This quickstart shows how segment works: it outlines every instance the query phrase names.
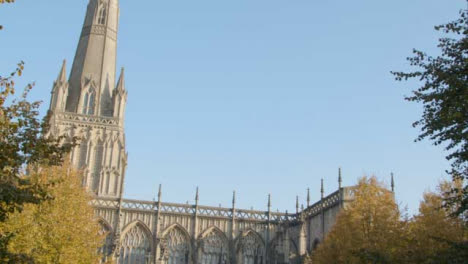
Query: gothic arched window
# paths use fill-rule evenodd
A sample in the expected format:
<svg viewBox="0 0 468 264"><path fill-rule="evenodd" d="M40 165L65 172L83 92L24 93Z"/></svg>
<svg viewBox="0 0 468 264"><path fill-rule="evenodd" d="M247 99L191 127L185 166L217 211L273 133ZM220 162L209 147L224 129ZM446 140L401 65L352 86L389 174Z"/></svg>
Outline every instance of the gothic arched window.
<svg viewBox="0 0 468 264"><path fill-rule="evenodd" d="M125 234L122 241L120 252L120 257L119 264L143 264L150 263L151 256L150 242L147 234L138 223L127 232Z"/></svg>
<svg viewBox="0 0 468 264"><path fill-rule="evenodd" d="M241 263L244 264L263 264L264 249L263 244L263 243L258 235L253 232L249 232L246 236L242 238L241 243Z"/></svg>
<svg viewBox="0 0 468 264"><path fill-rule="evenodd" d="M98 17L98 24L104 25L106 24L107 12L107 7L104 3L100 8L99 10Z"/></svg>
<svg viewBox="0 0 468 264"><path fill-rule="evenodd" d="M93 115L95 110L95 93L93 89L90 89L92 90L87 91L84 96L83 103L82 114Z"/></svg>
<svg viewBox="0 0 468 264"><path fill-rule="evenodd" d="M91 190L95 192L97 195L98 191L101 174L102 164L104 152L104 144L100 139L95 147L94 165L93 163Z"/></svg>
<svg viewBox="0 0 468 264"><path fill-rule="evenodd" d="M176 227L171 229L168 234L164 238L163 242L161 246L161 254L165 264L189 264L190 242L189 238L178 228Z"/></svg>
<svg viewBox="0 0 468 264"><path fill-rule="evenodd" d="M212 230L202 239L201 244L201 251L199 255L199 264L223 264L228 263L228 252L229 248L228 244L226 240L220 232L216 230Z"/></svg>

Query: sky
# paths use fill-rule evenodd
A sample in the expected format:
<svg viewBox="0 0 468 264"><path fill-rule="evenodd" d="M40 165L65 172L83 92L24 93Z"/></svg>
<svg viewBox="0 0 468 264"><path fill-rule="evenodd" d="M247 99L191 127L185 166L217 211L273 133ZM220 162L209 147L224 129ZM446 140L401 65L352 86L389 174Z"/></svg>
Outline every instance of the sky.
<svg viewBox="0 0 468 264"><path fill-rule="evenodd" d="M403 100L420 84L413 82L397 83L389 71L411 70L406 59L414 48L438 55L437 40L440 35L432 27L456 19L460 9L467 7L465 0L400 0L386 1L364 0L349 1L287 0L257 0L139 1L121 0L117 69L125 67L126 87L129 93L125 124L127 150L129 154L128 167L125 182L125 198L154 200L159 183L163 186L163 202L194 203L196 185L200 187L200 204L231 207L232 191L237 190L237 208L267 210L267 195L271 193L273 210L294 212L296 194L305 205L306 189L310 187L312 202L320 199L320 179L324 178L326 195L337 190L338 167L343 169L343 185L351 186L363 175L375 175L389 184L391 171L395 174L396 197L402 208L407 207L410 213L416 213L423 193L434 189L449 167L444 150L428 141L414 142L420 131L411 125L421 116L421 105ZM0 33L0 74L10 73L20 60L27 62L24 74L17 82L19 87L35 82L30 99L43 101L40 114L46 114L53 82L57 76L63 59L67 59L69 71L79 38L87 4L86 0L65 1L61 0L35 1L17 0L15 4L0 6L0 23L5 27Z"/></svg>

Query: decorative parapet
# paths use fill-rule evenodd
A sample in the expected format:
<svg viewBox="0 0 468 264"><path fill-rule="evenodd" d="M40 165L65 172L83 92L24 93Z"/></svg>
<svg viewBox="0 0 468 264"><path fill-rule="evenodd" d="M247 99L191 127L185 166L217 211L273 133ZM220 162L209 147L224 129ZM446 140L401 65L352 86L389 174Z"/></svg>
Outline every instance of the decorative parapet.
<svg viewBox="0 0 468 264"><path fill-rule="evenodd" d="M161 202L159 209L161 214L194 215L196 212L198 217L207 217L231 219L234 211L235 220L256 221L264 222L268 221L268 212L266 211L247 210L218 207L202 206L198 206L198 212L195 205L171 203L165 203ZM153 202L127 199L123 199L120 207L124 210L130 210L148 212L152 213L158 211L158 202ZM119 200L117 199L96 198L90 203L97 208L114 209L118 209L119 204ZM270 222L281 222L294 220L297 215L274 212L269 214L271 215Z"/></svg>
<svg viewBox="0 0 468 264"><path fill-rule="evenodd" d="M60 112L55 114L55 118L59 121L63 122L63 123L67 124L67 122L70 122L70 125L80 124L85 125L91 125L95 126L104 125L107 127L114 127L117 129L123 130L122 129L119 125L120 125L120 120L121 119L112 117L94 116L77 114L75 113Z"/></svg>
<svg viewBox="0 0 468 264"><path fill-rule="evenodd" d="M286 222L296 222L308 217L315 216L328 209L340 205L339 203L353 201L355 187L346 187L323 198L323 200L319 201L296 214L289 214L277 212L273 212L252 210L225 208L221 207L199 206L187 204L170 203L160 202L162 203L147 201L127 199L123 199L121 203L121 209L126 210L154 213L158 211L158 205L161 214L194 215L198 217L205 217L230 219L234 216L236 220L246 221L267 222L281 223ZM98 208L113 209L119 209L119 199L101 198L97 198L92 201L92 205Z"/></svg>

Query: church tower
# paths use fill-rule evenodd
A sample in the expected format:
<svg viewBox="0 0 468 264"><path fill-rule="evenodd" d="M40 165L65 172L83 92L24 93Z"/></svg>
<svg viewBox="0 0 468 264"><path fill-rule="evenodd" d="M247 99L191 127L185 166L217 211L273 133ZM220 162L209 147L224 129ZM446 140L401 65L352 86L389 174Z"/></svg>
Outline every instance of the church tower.
<svg viewBox="0 0 468 264"><path fill-rule="evenodd" d="M71 161L74 167L83 170L85 176L83 182L87 189L99 197L118 198L122 196L124 178L127 160L127 154L125 148L124 117L127 95L125 87L124 70L121 70L119 79L116 84L116 61L117 37L119 18L119 0L89 0L86 15L71 71L69 79L66 79L66 63L64 62L57 79L54 83L52 93L50 107L51 121L51 133L55 135L65 135L70 138L77 137L80 144L74 148L71 154Z"/></svg>

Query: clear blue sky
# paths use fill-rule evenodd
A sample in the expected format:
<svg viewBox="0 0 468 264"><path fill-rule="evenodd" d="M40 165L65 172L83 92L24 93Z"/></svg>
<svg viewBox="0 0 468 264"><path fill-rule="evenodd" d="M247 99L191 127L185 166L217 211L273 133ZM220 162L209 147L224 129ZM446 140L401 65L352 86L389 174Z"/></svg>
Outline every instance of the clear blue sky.
<svg viewBox="0 0 468 264"><path fill-rule="evenodd" d="M326 194L337 189L337 168L342 165L345 185L353 185L360 176L374 174L389 182L390 171L395 173L397 198L402 205L408 205L411 213L416 211L423 192L435 186L448 166L443 150L426 142L413 143L419 131L410 125L421 115L421 106L402 100L418 83L396 83L389 71L410 69L405 59L415 47L436 55L437 35L432 26L454 19L466 4L465 0L321 1L312 0L160 1L139 1L121 0L121 13L118 56L118 67L125 66L127 88L129 92L126 120L127 147L129 155L125 192L126 197L151 200L156 195L158 183L163 183L163 200L174 202L193 202L195 187L200 185L200 200L201 204L230 206L232 190L237 190L239 207L266 209L267 194L272 193L273 209L294 210L296 194L304 204L306 188L311 187L313 201L319 198L320 178L324 177ZM6 27L0 34L0 74L10 72L17 61L26 61L26 71L19 85L25 85L28 80L37 82L30 98L44 100L43 114L46 110L52 85L64 58L71 65L84 17L87 1L66 1L62 0L34 1L17 0L17 4L0 7L0 23Z"/></svg>

